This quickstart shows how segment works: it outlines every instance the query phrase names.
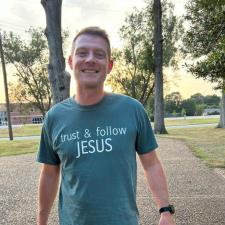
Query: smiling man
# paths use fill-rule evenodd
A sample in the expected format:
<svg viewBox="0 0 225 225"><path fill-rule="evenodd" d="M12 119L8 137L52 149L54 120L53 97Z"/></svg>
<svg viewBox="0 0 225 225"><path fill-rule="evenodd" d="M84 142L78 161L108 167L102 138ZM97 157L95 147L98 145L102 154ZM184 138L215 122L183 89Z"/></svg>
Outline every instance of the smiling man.
<svg viewBox="0 0 225 225"><path fill-rule="evenodd" d="M138 154L144 169L149 186L159 210L160 216L159 225L174 225L172 215L175 209L169 203L169 199L166 178L156 152L157 144L147 115L142 105L136 100L124 95L104 93L104 82L107 75L111 72L113 65L108 35L105 31L97 27L89 27L80 31L76 36L73 41L71 54L68 61L76 82L76 95L52 107L45 117L37 160L43 164L39 182L39 195L37 225L47 225L48 217L58 189L59 178L61 173L61 181L59 195L59 219L60 225L138 225L138 211L136 201L136 188L137 176L136 153Z"/></svg>

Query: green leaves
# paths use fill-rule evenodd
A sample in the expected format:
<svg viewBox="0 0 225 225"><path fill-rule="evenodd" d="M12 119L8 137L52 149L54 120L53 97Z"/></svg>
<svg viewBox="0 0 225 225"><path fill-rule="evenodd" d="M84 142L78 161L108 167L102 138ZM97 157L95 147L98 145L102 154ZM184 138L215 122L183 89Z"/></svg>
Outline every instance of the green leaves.
<svg viewBox="0 0 225 225"><path fill-rule="evenodd" d="M47 68L48 60L48 52L47 41L41 28L30 28L27 32L31 38L27 40L22 38L18 35L12 32L4 33L3 45L6 61L8 63L12 64L16 71L14 75L17 79L17 84L14 84L14 88L11 88L11 97L13 97L13 101L25 102L29 102L37 106L42 114L44 115L46 111L50 108L51 100L50 84L49 84Z"/></svg>
<svg viewBox="0 0 225 225"><path fill-rule="evenodd" d="M6 61L9 63L20 63L27 66L31 66L44 54L46 54L47 48L46 41L43 32L41 28L33 29L35 28L31 28L26 32L30 35L31 39L28 41L24 39L23 39L18 35L12 32L6 33L5 31L4 35L4 39L3 46L5 51Z"/></svg>
<svg viewBox="0 0 225 225"><path fill-rule="evenodd" d="M153 35L154 31L153 22L153 10L152 8L153 4L152 0L147 0L144 8L140 9L134 8L133 10L126 18L123 25L120 30L119 34L123 42L123 46L122 50L114 50L113 54L115 61L115 67L108 80L108 83L112 86L113 90L120 91L136 98L144 104L146 104L150 96L153 92L154 80L153 72L154 68L153 51L154 50L153 43ZM173 60L177 49L175 46L176 41L179 39L182 32L182 23L173 13L173 5L163 0L163 32L164 36L163 40L164 46L164 59L163 63L165 67L175 60ZM171 64L175 66L175 63Z"/></svg>
<svg viewBox="0 0 225 225"><path fill-rule="evenodd" d="M188 65L187 66L190 72L194 74L198 78L203 78L208 80L212 82L218 82L217 88L223 88L223 79L225 79L225 1L223 0L212 1L200 0L195 0L193 1L188 1L186 6L187 12L185 18L189 23L189 28L186 32L183 38L184 47L183 52L190 55L194 58L196 62Z"/></svg>

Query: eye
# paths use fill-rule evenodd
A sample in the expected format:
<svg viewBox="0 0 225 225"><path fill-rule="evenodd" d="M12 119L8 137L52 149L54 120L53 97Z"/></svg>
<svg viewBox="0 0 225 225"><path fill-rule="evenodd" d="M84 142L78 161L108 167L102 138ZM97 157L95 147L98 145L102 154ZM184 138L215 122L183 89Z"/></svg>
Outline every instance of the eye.
<svg viewBox="0 0 225 225"><path fill-rule="evenodd" d="M105 52L101 51L96 51L95 54L96 57L100 59L102 59L106 57L106 56Z"/></svg>
<svg viewBox="0 0 225 225"><path fill-rule="evenodd" d="M80 50L76 52L76 56L77 55L80 57L85 57L87 55L87 51L84 50Z"/></svg>

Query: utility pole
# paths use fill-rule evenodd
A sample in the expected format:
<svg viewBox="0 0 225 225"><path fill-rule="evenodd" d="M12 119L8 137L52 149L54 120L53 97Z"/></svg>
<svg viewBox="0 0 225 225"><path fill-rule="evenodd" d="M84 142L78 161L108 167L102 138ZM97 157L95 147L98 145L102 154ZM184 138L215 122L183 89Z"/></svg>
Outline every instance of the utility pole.
<svg viewBox="0 0 225 225"><path fill-rule="evenodd" d="M10 114L9 99L8 92L7 77L5 65L4 55L3 53L2 40L1 29L0 32L0 51L2 66L4 82L5 94L6 104L7 114L7 118L8 126L9 136L10 140L14 140L13 139L12 127Z"/></svg>

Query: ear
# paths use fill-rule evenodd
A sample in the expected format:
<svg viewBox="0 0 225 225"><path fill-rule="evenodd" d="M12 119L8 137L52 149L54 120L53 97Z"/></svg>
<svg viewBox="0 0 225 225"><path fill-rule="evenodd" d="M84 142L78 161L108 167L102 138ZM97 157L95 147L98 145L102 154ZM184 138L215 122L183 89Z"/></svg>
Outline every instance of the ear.
<svg viewBox="0 0 225 225"><path fill-rule="evenodd" d="M73 70L72 58L71 54L68 59L68 63L70 67L71 70Z"/></svg>
<svg viewBox="0 0 225 225"><path fill-rule="evenodd" d="M109 74L112 70L113 66L114 63L112 59L109 60L108 72Z"/></svg>

